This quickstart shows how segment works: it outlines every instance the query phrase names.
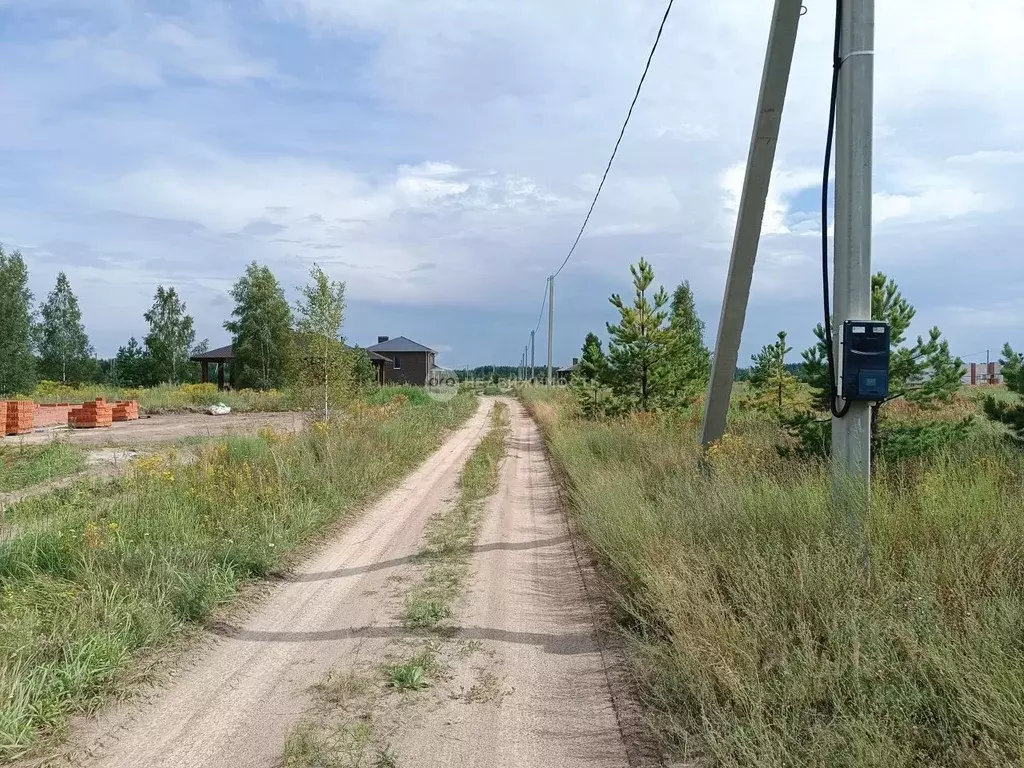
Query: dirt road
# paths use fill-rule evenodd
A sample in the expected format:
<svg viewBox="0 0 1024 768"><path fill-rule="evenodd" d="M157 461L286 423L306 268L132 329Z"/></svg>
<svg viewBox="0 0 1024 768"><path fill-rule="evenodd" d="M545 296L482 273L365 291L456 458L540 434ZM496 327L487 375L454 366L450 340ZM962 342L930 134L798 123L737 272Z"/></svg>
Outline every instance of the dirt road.
<svg viewBox="0 0 1024 768"><path fill-rule="evenodd" d="M427 519L452 500L461 467L487 429L492 402L485 400L479 411L444 446L395 490L364 513L361 519L281 584L247 619L214 633L209 647L165 689L147 702L105 715L76 740L82 746L73 764L102 768L259 768L279 765L287 732L310 707L309 688L331 670L378 659L385 646L410 634L395 619L393 602L383 597L416 571L414 560ZM427 707L398 708L414 723L395 738L402 765L544 767L628 765L582 583L537 429L519 405L511 401L512 431L497 493L488 505L473 559L472 585L457 614L458 635L486 651L489 676L500 683L501 695L487 706L439 696ZM479 679L480 669L452 669L454 681Z"/></svg>
<svg viewBox="0 0 1024 768"><path fill-rule="evenodd" d="M488 504L472 562L474 577L460 618L460 638L482 642L484 665L465 665L446 688L469 693L460 697L448 695L398 741L396 751L406 765L506 768L609 768L628 765L584 585L538 428L517 401L506 401L511 411L511 435L497 493ZM483 690L486 701L478 703L473 692Z"/></svg>
<svg viewBox="0 0 1024 768"><path fill-rule="evenodd" d="M260 429L267 427L283 432L295 432L302 428L306 415L298 412L262 412L258 413L233 413L222 417L199 413L179 413L145 416L137 421L117 422L110 427L97 429L69 429L65 427L42 429L24 436L0 437L0 444L45 444L57 439L84 446L122 445L131 446L172 442L188 438L210 438L227 435L256 434Z"/></svg>

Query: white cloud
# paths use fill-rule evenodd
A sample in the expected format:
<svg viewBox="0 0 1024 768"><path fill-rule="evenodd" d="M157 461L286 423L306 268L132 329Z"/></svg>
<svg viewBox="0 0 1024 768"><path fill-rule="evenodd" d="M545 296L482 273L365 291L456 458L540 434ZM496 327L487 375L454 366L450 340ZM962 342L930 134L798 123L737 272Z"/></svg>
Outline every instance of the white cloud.
<svg viewBox="0 0 1024 768"><path fill-rule="evenodd" d="M483 305L514 311L565 254L589 205L664 7L663 0L549 0L264 0L260 3L183 2L175 16L148 0L49 0L23 1L17 13L53 27L47 40L28 40L0 85L1 144L21 152L0 193L10 238L43 243L56 259L104 258L148 263L179 257L208 297L245 261L255 257L297 275L315 257L349 278L353 296L386 296L388 302ZM923 318L953 304L938 278L969 255L974 277L957 289L1002 302L1024 273L1011 252L1021 236L1024 144L1024 51L1013 38L1024 25L1024 6L1015 0L937 0L922 14L920 0L892 0L877 7L874 200L876 265L922 283L915 301ZM677 4L608 183L565 279L605 286L625 279L627 263L646 254L667 284L690 277L714 325L732 236L771 9L758 0ZM801 28L770 193L752 300L766 326L791 327L795 346L816 286L817 212L806 194L819 184L830 68L831 6L810 4ZM606 302L591 296L568 310L601 312ZM965 315L951 314L948 322L969 328ZM465 338L439 333L461 349ZM43 156L62 173L45 170Z"/></svg>

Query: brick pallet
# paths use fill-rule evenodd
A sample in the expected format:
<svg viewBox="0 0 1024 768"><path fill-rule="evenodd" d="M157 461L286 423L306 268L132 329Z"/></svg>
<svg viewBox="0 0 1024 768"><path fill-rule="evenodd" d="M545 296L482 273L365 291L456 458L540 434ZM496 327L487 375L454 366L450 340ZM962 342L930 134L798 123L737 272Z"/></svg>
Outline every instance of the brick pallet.
<svg viewBox="0 0 1024 768"><path fill-rule="evenodd" d="M7 410L7 401L0 400L0 427L3 434L6 434Z"/></svg>
<svg viewBox="0 0 1024 768"><path fill-rule="evenodd" d="M5 431L6 435L21 435L31 433L34 429L35 402L30 401L6 401Z"/></svg>
<svg viewBox="0 0 1024 768"><path fill-rule="evenodd" d="M75 429L109 427L113 424L113 406L105 402L103 398L97 398L95 402L84 403L81 407L72 409L69 415L69 426Z"/></svg>
<svg viewBox="0 0 1024 768"><path fill-rule="evenodd" d="M139 409L137 401L119 401L113 404L112 411L113 421L130 421L139 419Z"/></svg>

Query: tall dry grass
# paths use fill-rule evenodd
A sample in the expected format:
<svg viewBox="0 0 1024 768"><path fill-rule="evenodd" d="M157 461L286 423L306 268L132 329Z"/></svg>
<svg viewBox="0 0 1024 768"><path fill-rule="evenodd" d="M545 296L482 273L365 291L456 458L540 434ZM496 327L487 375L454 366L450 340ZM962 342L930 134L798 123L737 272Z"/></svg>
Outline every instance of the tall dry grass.
<svg viewBox="0 0 1024 768"><path fill-rule="evenodd" d="M651 417L596 423L577 419L567 399L535 388L523 395L542 425L550 450L568 485L574 515L605 569L652 726L672 752L701 766L1020 766L1024 743L1024 458L984 434L937 458L879 468L869 522L871 574L864 575L861 540L852 540L842 514L832 506L828 467L778 456L775 427L748 417L710 454L706 470L700 470L695 423Z"/></svg>
<svg viewBox="0 0 1024 768"><path fill-rule="evenodd" d="M20 534L0 545L0 759L13 759L39 749L64 735L69 714L92 710L139 672L133 662L233 598L243 581L261 577L280 567L287 554L340 518L353 514L369 499L389 489L475 409L475 398L463 395L446 404L430 400L417 406L400 394L384 392L371 404L361 404L335 423L317 423L297 436L266 431L255 437L234 437L203 448L196 461L186 465L167 457L142 458L124 480L101 490L81 487L23 502L7 516Z"/></svg>
<svg viewBox="0 0 1024 768"><path fill-rule="evenodd" d="M262 390L244 389L233 391L219 391L215 383L173 385L165 384L144 388L124 388L98 384L75 386L64 385L59 382L44 381L39 383L35 389L28 397L40 403L54 403L63 402L80 403L101 397L109 401L137 400L144 411L151 413L182 411L204 408L218 403L224 403L237 412L257 412L299 410L303 407L293 392L280 390Z"/></svg>

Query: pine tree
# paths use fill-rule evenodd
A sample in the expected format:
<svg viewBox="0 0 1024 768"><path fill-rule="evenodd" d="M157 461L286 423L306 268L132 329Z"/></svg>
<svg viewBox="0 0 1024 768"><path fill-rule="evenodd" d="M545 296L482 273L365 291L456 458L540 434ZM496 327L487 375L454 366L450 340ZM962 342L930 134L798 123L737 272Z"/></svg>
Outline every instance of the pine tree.
<svg viewBox="0 0 1024 768"><path fill-rule="evenodd" d="M577 401L585 416L595 416L601 411L601 394L608 380L608 361L602 349L600 339L592 332L587 334L582 350L582 355L572 377L572 383Z"/></svg>
<svg viewBox="0 0 1024 768"><path fill-rule="evenodd" d="M619 294L612 294L610 301L620 313L619 324L606 324L610 336L609 349L609 379L615 394L641 410L649 410L656 400L659 368L663 364L668 340L668 333L664 327L667 315L664 309L669 297L662 286L649 298L654 279L654 269L644 258L630 267L635 294L632 305L626 305Z"/></svg>
<svg viewBox="0 0 1024 768"><path fill-rule="evenodd" d="M312 282L300 289L301 298L297 306L299 317L297 326L299 333L305 336L302 342L300 379L304 381L315 379L322 388L322 399L325 418L329 416L332 387L336 397L341 396L351 388L351 373L348 357L342 341L341 332L345 310L345 282L330 281L326 273L315 263L310 273Z"/></svg>
<svg viewBox="0 0 1024 768"><path fill-rule="evenodd" d="M780 417L794 406L799 394L799 385L796 379L787 369L786 356L793 349L786 344L786 331L779 331L777 341L772 344L763 346L759 353L752 356L753 365L749 373L748 380L750 385L757 397L757 406L771 411Z"/></svg>
<svg viewBox="0 0 1024 768"><path fill-rule="evenodd" d="M157 287L152 308L143 315L151 327L144 340L151 363L154 380L174 384L179 383L186 372L189 354L195 337L192 317L186 313L186 305L180 299L175 288L165 289L162 285Z"/></svg>
<svg viewBox="0 0 1024 768"><path fill-rule="evenodd" d="M659 368L658 386L661 400L667 406L685 405L707 387L711 368L711 355L704 343L704 324L696 312L693 295L688 282L684 280L673 293L669 315L664 362Z"/></svg>
<svg viewBox="0 0 1024 768"><path fill-rule="evenodd" d="M279 283L269 268L254 261L247 268L245 274L232 286L231 295L236 303L231 320L224 324L225 329L232 333L235 363L240 369L239 377L244 385L260 388L280 387L285 383L290 362L292 335L292 312Z"/></svg>
<svg viewBox="0 0 1024 768"><path fill-rule="evenodd" d="M33 353L33 327L32 294L28 287L28 272L23 256L18 250L8 254L0 245L0 395L26 394L32 391L36 381L35 368L36 362Z"/></svg>
<svg viewBox="0 0 1024 768"><path fill-rule="evenodd" d="M574 376L581 377L602 384L607 383L608 371L608 361L604 353L600 339L594 333L590 332L586 336L578 366L574 372Z"/></svg>
<svg viewBox="0 0 1024 768"><path fill-rule="evenodd" d="M937 327L930 328L927 340L919 335L914 345L906 345L906 334L916 313L915 309L902 294L894 280L879 272L872 277L872 319L888 322L890 329L890 368L889 372L890 400L901 397L926 409L950 400L959 388L964 371L963 361L951 354L948 342ZM884 428L880 422L884 403L872 404L872 439L875 452L884 448L887 440L893 445L892 455L907 455L964 435L970 420L950 424L946 422L929 424L904 429ZM827 411L830 399L824 326L820 323L813 329L818 343L803 352L803 380L813 388L815 407ZM805 417L795 419L792 425L797 432L805 433L814 419ZM811 442L823 445L828 442L820 435L810 436Z"/></svg>
<svg viewBox="0 0 1024 768"><path fill-rule="evenodd" d="M111 377L111 383L119 387L134 388L150 386L156 382L152 369L151 360L147 351L133 336L126 346L120 347L112 364Z"/></svg>
<svg viewBox="0 0 1024 768"><path fill-rule="evenodd" d="M60 272L57 277L56 285L41 308L41 321L37 329L38 347L40 358L40 371L45 378L62 382L66 384L70 382L79 383L87 377L91 369L90 363L93 353L83 323L78 301L64 272Z"/></svg>
<svg viewBox="0 0 1024 768"><path fill-rule="evenodd" d="M1024 353L1016 353L1009 343L1005 343L1000 362L1003 379L1008 390L1018 396L1018 403L1010 403L999 400L991 395L987 396L984 405L985 414L990 419L1001 423L1008 427L1010 439L1024 448Z"/></svg>

